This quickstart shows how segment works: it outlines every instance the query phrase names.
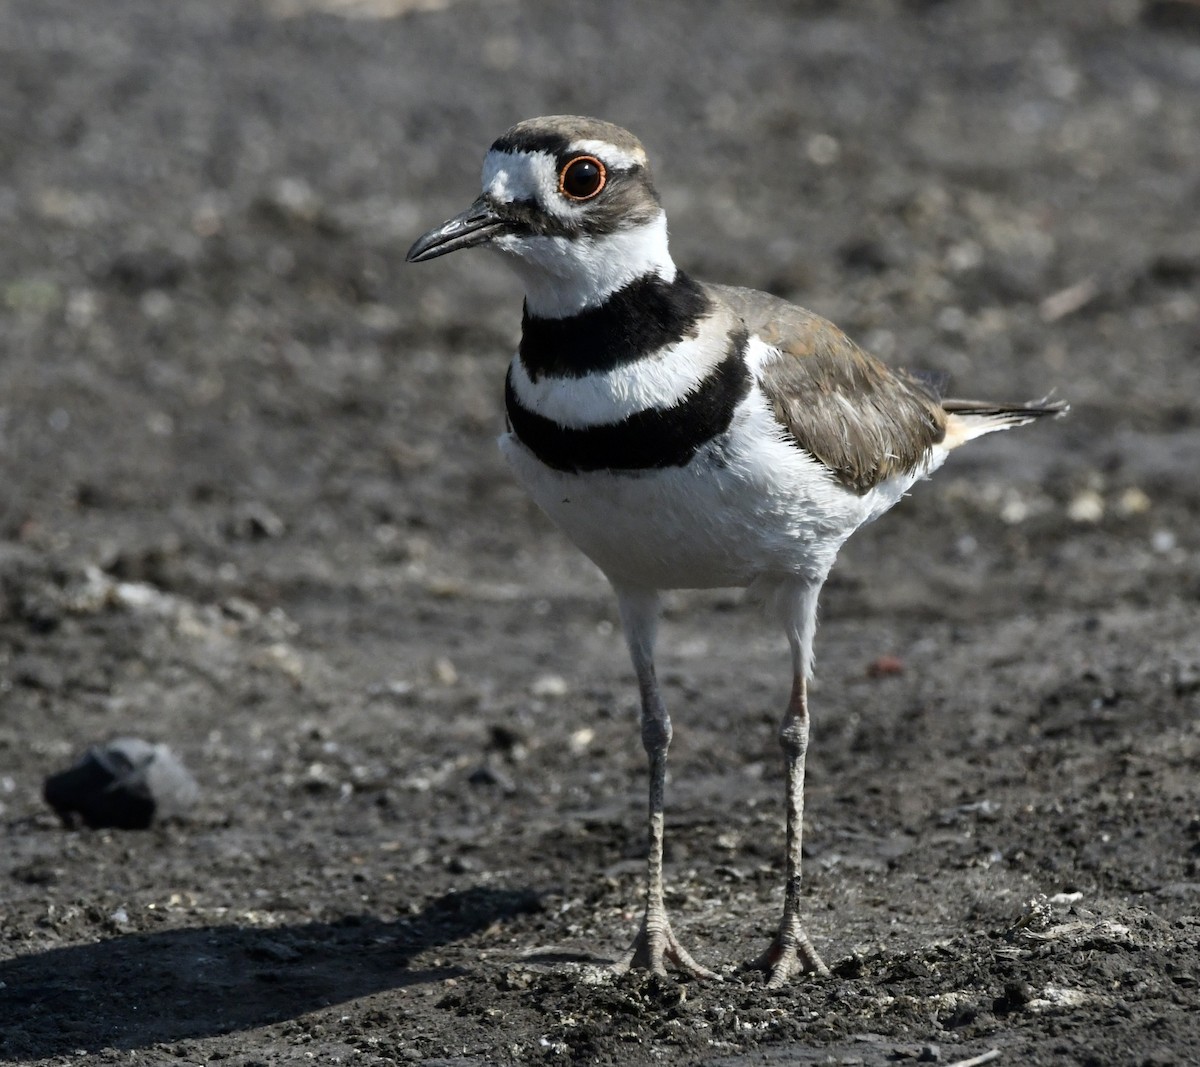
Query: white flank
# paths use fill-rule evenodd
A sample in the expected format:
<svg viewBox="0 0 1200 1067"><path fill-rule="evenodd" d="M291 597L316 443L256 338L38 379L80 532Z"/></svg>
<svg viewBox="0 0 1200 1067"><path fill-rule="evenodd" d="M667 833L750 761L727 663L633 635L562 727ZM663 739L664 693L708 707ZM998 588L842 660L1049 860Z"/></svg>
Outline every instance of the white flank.
<svg viewBox="0 0 1200 1067"><path fill-rule="evenodd" d="M565 318L601 304L614 292L645 274L656 274L669 282L675 278L676 268L669 254L665 213L660 212L654 219L641 225L606 235L579 235L571 238L546 236L522 237L507 235L494 239L489 246L511 257L510 263L525 286L527 311L538 317L552 319Z"/></svg>
<svg viewBox="0 0 1200 1067"><path fill-rule="evenodd" d="M728 338L701 330L700 338L691 338L641 359L606 372L590 374L580 378L541 377L537 382L530 378L519 357L513 359L511 381L517 396L525 407L565 427L576 429L616 423L642 410L670 408L694 392L724 356Z"/></svg>

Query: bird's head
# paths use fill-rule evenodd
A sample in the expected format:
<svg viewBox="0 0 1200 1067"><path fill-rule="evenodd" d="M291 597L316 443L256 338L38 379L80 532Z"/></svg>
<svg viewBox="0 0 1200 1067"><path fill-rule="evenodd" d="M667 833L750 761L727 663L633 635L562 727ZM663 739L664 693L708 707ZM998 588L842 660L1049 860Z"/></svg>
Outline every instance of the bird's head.
<svg viewBox="0 0 1200 1067"><path fill-rule="evenodd" d="M637 138L618 126L592 118L555 116L527 120L514 126L494 142L484 158L481 194L469 208L418 238L408 253L409 262L422 262L459 249L486 245L507 256L525 285L528 311L539 317L562 318L602 303L610 294L651 272L669 281L676 273L668 251L665 215L652 182L645 151Z"/></svg>

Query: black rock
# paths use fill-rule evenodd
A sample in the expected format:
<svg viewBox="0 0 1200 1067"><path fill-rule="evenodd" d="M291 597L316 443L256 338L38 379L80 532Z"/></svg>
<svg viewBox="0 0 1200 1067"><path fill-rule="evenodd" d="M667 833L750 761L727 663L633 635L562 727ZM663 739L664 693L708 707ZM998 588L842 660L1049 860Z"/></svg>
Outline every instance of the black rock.
<svg viewBox="0 0 1200 1067"><path fill-rule="evenodd" d="M124 738L91 747L71 768L47 777L42 794L66 826L73 827L79 819L90 828L146 829L157 818L185 815L198 797L198 787L193 777L166 746L132 738Z"/></svg>

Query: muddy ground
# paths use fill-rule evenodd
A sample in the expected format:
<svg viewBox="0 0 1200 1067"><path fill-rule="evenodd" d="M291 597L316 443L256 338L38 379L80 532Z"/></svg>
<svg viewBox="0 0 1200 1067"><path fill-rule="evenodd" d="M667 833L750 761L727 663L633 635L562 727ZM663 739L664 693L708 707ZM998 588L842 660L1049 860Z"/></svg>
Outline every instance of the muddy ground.
<svg viewBox="0 0 1200 1067"><path fill-rule="evenodd" d="M0 1061L25 1064L951 1063L997 1050L999 1064L1188 1065L1200 1057L1200 297L1200 12L1194 3L1076 0L605 2L4 0L0 24ZM1074 404L1070 419L979 442L848 547L825 594L808 777L806 899L811 933L835 973L770 992L736 967L763 948L781 903L781 773L773 729L788 688L786 642L732 592L672 597L660 655L676 726L669 792L667 876L676 929L723 984L601 976L634 932L642 876L644 775L632 680L605 582L524 500L498 458L502 373L520 326L517 282L483 253L405 267L410 240L473 198L483 148L514 120L547 111L595 113L637 130L655 158L679 262L701 277L770 289L832 317L889 361L948 372L955 393L1018 400L1054 391ZM138 832L65 830L40 799L41 781L93 742L127 734L170 743L204 788L190 820Z"/></svg>

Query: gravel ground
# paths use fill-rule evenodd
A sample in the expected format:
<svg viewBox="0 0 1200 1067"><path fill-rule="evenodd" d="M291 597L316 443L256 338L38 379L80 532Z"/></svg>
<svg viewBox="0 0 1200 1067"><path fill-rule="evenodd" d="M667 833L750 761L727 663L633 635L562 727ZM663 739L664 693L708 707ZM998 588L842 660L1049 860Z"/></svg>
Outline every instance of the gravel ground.
<svg viewBox="0 0 1200 1067"><path fill-rule="evenodd" d="M996 1051L1002 1065L1185 1065L1200 1046L1200 479L1200 7L1187 0L715 0L711 3L439 0L3 0L0 25L0 1061L27 1064L837 1064L952 1063ZM679 934L724 983L601 976L634 932L643 866L644 759L635 724L635 691L604 580L543 521L508 477L496 449L504 368L519 331L520 289L483 254L406 268L410 240L473 199L483 149L514 120L550 112L592 113L634 129L652 152L679 262L700 278L768 289L831 317L886 360L949 374L954 392L1017 401L1052 391L1073 403L1071 418L979 442L847 547L823 600L806 816L808 928L835 974L772 991L736 967L762 949L780 907L782 774L773 731L789 685L787 643L733 593L677 594L669 602L660 663L676 725L668 800L668 899ZM93 744L124 736L170 745L202 789L187 817L135 831L65 829L41 799L42 782Z"/></svg>

